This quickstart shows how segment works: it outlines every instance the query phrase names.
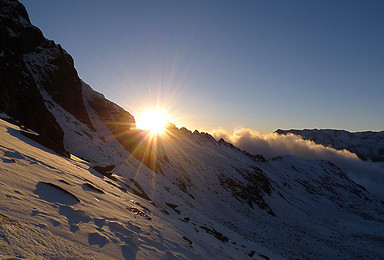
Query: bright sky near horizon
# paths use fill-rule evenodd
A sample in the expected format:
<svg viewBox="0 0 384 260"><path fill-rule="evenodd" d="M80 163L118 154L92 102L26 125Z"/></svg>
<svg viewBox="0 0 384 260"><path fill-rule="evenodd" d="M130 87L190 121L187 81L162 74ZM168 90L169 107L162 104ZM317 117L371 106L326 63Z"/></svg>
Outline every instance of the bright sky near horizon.
<svg viewBox="0 0 384 260"><path fill-rule="evenodd" d="M211 131L220 127L228 131L242 127L248 127L264 133L272 132L278 128L332 128L352 130L384 130L384 1L170 1L126 1L76 0L58 1L45 0L33 1L22 0L30 16L32 23L41 29L46 37L62 45L74 59L80 78L108 98L122 106L135 116L152 107L162 107L178 127L185 126L191 130Z"/></svg>

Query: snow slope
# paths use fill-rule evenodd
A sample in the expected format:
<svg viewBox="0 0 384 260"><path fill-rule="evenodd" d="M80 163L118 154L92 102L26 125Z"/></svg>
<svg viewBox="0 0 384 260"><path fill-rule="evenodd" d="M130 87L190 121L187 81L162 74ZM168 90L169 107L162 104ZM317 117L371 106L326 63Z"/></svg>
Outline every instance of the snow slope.
<svg viewBox="0 0 384 260"><path fill-rule="evenodd" d="M286 258L335 259L384 259L384 222L383 202L354 182L335 165L327 161L305 160L291 156L280 156L267 160L262 156L249 154L222 140L216 141L211 135L169 125L165 135L153 136L148 132L135 129L135 122L132 115L97 92L78 78L72 59L60 46L44 38L41 32L31 25L24 7L16 1L0 0L0 17L8 29L0 31L5 38L0 63L13 66L0 66L2 99L1 108L12 114L11 118L2 113L0 124L0 258L136 259L282 259ZM21 126L30 126L35 132Z"/></svg>
<svg viewBox="0 0 384 260"><path fill-rule="evenodd" d="M351 181L332 164L322 161L306 161L293 157L280 157L264 162L258 161L227 143L214 141L208 134L192 133L185 129L174 129L176 133L168 137L170 144L158 153L167 153L168 159L163 165L165 175L155 173L130 156L127 151L124 155L125 159L115 166L111 178L101 175L92 168L92 164L72 155L70 159L62 157L22 135L23 129L1 120L0 134L1 172L0 176L1 194L1 251L4 257L86 258L143 259L235 259L248 258L251 254L253 259L280 259L279 255L289 258L382 258L383 220L382 203ZM106 150L88 152L107 156L110 151Z"/></svg>
<svg viewBox="0 0 384 260"><path fill-rule="evenodd" d="M1 192L0 223L0 250L3 257L37 258L41 257L50 258L104 259L108 258L121 259L150 259L157 258L172 259L173 257L181 259L228 258L235 255L244 256L251 251L249 247L262 254L277 257L268 250L235 234L232 237L247 248L245 248L228 243L225 244L204 231L199 225L206 222L206 218L196 215L194 219L186 222L184 212L180 215L164 204L164 201L174 202L169 193L156 186L151 187L157 191L156 204L130 192L128 186L139 189L128 180L128 176L152 174L147 170L121 166L119 172L125 172L127 177L118 176L116 180L109 179L90 168L90 164L74 156L70 159L62 157L22 135L20 128L1 120L0 133L1 172L0 177ZM217 223L214 227L218 230L226 229ZM219 248L225 245L225 249Z"/></svg>

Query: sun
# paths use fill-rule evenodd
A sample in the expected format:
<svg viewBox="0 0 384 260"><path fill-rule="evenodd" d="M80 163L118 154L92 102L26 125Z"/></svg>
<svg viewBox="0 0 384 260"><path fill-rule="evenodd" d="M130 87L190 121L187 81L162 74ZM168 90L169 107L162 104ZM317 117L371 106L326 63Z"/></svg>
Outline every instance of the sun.
<svg viewBox="0 0 384 260"><path fill-rule="evenodd" d="M168 122L166 113L164 111L160 110L150 110L145 112L139 116L136 123L137 127L143 130L148 130L153 134L159 134L163 133Z"/></svg>

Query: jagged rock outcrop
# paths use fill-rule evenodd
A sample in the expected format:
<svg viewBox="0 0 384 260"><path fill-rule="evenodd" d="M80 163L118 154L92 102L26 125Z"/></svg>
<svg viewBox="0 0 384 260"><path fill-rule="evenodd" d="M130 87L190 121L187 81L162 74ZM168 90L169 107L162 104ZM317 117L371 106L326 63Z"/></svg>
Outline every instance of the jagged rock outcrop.
<svg viewBox="0 0 384 260"><path fill-rule="evenodd" d="M83 82L83 87L84 97L89 105L95 112L101 120L110 130L113 134L117 137L122 135L122 133L127 133L136 128L135 118L128 112L116 104L107 99L101 94L95 91L89 86Z"/></svg>
<svg viewBox="0 0 384 260"><path fill-rule="evenodd" d="M93 122L97 128L102 124L109 130L109 137L107 132L103 139L106 140L113 138L117 140L120 144L136 158L152 170L156 172L161 172L161 168L157 162L156 154L154 153L157 149L152 141L150 137L149 132L137 129L134 117L128 112L121 107L105 98L102 94L95 91L90 86L83 82L83 97L89 111L97 117L92 117Z"/></svg>
<svg viewBox="0 0 384 260"><path fill-rule="evenodd" d="M53 41L44 40L44 44L38 46L31 52L24 54L24 60L30 72L33 76L39 88L40 88L48 93L54 102L73 115L76 119L85 124L93 130L93 126L90 121L83 102L82 93L82 83L74 67L74 62L71 56L62 48L60 44L56 45Z"/></svg>
<svg viewBox="0 0 384 260"><path fill-rule="evenodd" d="M32 25L24 6L17 1L7 0L0 0L0 103L0 111L4 112L27 127L39 133L39 142L63 155L69 155L65 148L70 149L67 142L63 141L64 135L72 136L68 131L70 121L77 125L80 121L87 127L82 130L92 139L92 135L98 135L93 124L90 119L85 103L90 107L97 116L97 121L107 126L114 137L129 151L138 159L155 171L161 171L153 154L141 151L138 147L143 147L142 142L147 142L146 133L142 131L137 131L134 116L92 89L79 79L72 57L58 44L45 38L40 30ZM70 119L63 111L69 112L74 118ZM105 140L111 136L100 136Z"/></svg>
<svg viewBox="0 0 384 260"><path fill-rule="evenodd" d="M47 109L33 76L29 71L23 59L23 55L31 51L44 42L44 37L39 29L31 25L28 15L23 5L15 1L8 1L2 0L0 3L0 110L6 113L10 116L18 120L25 126L34 130L40 134L40 142L61 154L66 154L63 144L63 131L54 118Z"/></svg>
<svg viewBox="0 0 384 260"><path fill-rule="evenodd" d="M278 156L268 160L260 155L252 155L221 139L217 141L209 134L168 125L166 133L157 137L136 128L133 116L85 84L81 86L71 58L59 45L45 39L39 30L31 25L24 8L16 1L0 0L1 22L0 79L1 109L38 132L43 137L55 144L88 161L82 161L77 158L67 160L33 145L26 146L16 127L0 120L0 171L1 183L0 196L7 202L0 212L0 258L51 258L140 259L144 258L221 259L241 259L251 257L277 259L276 254L291 259L383 259L384 215L382 201L354 182L337 166L327 161L305 160L292 156Z"/></svg>
<svg viewBox="0 0 384 260"><path fill-rule="evenodd" d="M75 69L72 57L63 50L61 46L44 38L42 32L36 27L31 24L29 17L23 5L16 1L6 0L0 0L0 110L20 121L23 125L36 131L40 136L38 141L62 154L66 154L63 143L63 131L52 114L48 111L43 94L48 92L52 99L82 122L93 128L85 109L82 98L82 85Z"/></svg>

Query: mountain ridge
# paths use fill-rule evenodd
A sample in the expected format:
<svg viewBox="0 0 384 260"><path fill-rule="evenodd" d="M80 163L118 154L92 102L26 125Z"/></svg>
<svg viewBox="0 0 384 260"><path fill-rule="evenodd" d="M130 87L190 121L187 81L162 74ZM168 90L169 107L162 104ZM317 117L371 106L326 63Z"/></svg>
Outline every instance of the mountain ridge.
<svg viewBox="0 0 384 260"><path fill-rule="evenodd" d="M115 259L218 259L244 258L263 259L304 258L322 259L379 258L384 257L382 249L384 222L383 202L357 183L333 163L321 160L307 160L292 156L277 156L267 160L263 156L250 154L221 139L217 141L209 134L169 125L164 135L152 136L146 131L136 129L134 117L118 105L110 101L78 78L72 59L60 46L44 38L33 44L33 40L26 40L27 50L14 48L11 41L23 41L22 27L32 28L32 38L39 34L25 17L26 11L17 1L0 0L1 19L10 23L1 23L0 76L3 81L0 87L2 117L11 122L17 120L49 142L40 144L28 138L37 134L0 120L0 152L1 156L0 193L7 203L0 205L0 252L6 257L100 259L108 257ZM34 93L27 103L23 91ZM10 106L14 101L18 106ZM28 132L27 137L20 132Z"/></svg>
<svg viewBox="0 0 384 260"><path fill-rule="evenodd" d="M376 162L384 162L384 131L372 131L350 132L345 130L327 129L302 129L304 130L293 129L285 130L279 129L274 132L282 135L293 134L300 136L306 140L310 140L318 144L331 147L340 150L345 149L355 154L363 160L370 160Z"/></svg>

